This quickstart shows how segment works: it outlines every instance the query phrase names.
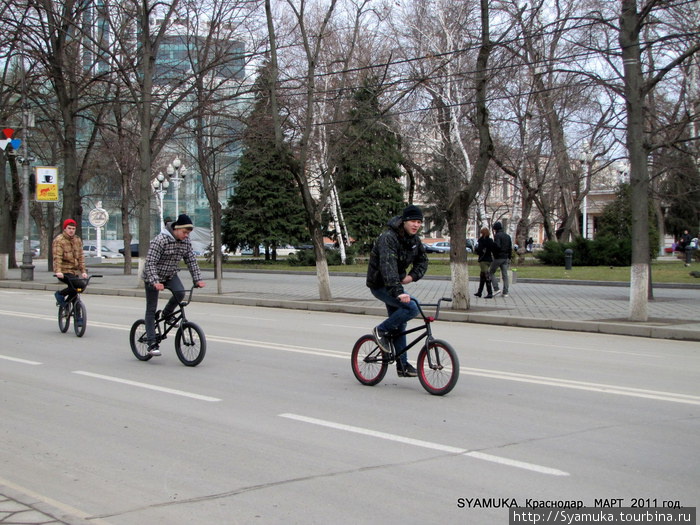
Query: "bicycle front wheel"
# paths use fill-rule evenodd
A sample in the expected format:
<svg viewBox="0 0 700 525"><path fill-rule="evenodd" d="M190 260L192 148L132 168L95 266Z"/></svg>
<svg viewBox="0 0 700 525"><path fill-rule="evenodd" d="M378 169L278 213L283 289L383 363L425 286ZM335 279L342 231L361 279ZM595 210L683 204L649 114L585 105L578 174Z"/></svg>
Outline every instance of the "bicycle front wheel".
<svg viewBox="0 0 700 525"><path fill-rule="evenodd" d="M70 304L66 303L65 305L60 305L58 311L58 323L60 331L63 333L67 332L70 326L70 319L71 311Z"/></svg>
<svg viewBox="0 0 700 525"><path fill-rule="evenodd" d="M130 344L132 351L136 358L142 361L149 361L153 356L147 352L149 347L146 334L145 321L144 319L140 319L133 324L130 331Z"/></svg>
<svg viewBox="0 0 700 525"><path fill-rule="evenodd" d="M184 365L189 366L197 366L204 358L206 351L206 341L204 333L200 327L194 323L190 322L184 322L178 329L175 338L175 348L177 356Z"/></svg>
<svg viewBox="0 0 700 525"><path fill-rule="evenodd" d="M425 390L434 395L444 395L448 393L453 389L457 382L459 374L459 360L456 352L449 343L441 340L431 340L423 347L419 353L417 363L418 377Z"/></svg>
<svg viewBox="0 0 700 525"><path fill-rule="evenodd" d="M82 337L85 332L87 324L87 318L86 309L81 300L77 300L74 305L73 311L74 323L74 330L77 337Z"/></svg>
<svg viewBox="0 0 700 525"><path fill-rule="evenodd" d="M373 335L367 334L358 339L353 348L351 355L351 362L352 370L357 380L364 385L372 386L377 384L384 378L388 368L388 360L377 344Z"/></svg>

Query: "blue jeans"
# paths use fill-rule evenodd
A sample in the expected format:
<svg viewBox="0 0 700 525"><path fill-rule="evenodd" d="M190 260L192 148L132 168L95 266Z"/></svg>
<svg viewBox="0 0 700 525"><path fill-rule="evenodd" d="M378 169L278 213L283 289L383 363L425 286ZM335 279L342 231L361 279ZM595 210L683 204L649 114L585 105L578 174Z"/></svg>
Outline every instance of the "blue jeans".
<svg viewBox="0 0 700 525"><path fill-rule="evenodd" d="M495 273L497 269L501 268L500 269L503 280L503 294L508 294L509 288L509 276L508 278L509 259L495 259L491 264L490 268L490 272L494 291L499 291L499 286L498 279Z"/></svg>
<svg viewBox="0 0 700 525"><path fill-rule="evenodd" d="M149 345L155 343L156 338L155 331L155 315L158 303L159 291L148 283L145 284L146 298L145 325L147 338ZM185 296L185 291L182 283L177 274L170 279L163 283L165 287L170 290L173 294L163 310L162 317L165 317L173 312Z"/></svg>
<svg viewBox="0 0 700 525"><path fill-rule="evenodd" d="M386 304L387 312L389 316L387 319L378 325L379 329L389 333L393 334L405 331L407 326L408 321L416 317L419 313L418 307L415 298L406 304L402 302L388 293L384 287L379 289L371 289L371 293L378 299ZM406 347L406 336L404 335L394 339L394 347L397 354ZM399 358L402 365L408 364L407 354L403 353Z"/></svg>

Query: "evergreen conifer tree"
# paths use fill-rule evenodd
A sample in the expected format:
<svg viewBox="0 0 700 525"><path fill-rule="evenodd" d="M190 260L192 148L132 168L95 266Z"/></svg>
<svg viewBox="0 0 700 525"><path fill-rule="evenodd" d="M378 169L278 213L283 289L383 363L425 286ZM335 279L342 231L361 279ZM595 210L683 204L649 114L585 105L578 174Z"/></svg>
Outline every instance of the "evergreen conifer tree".
<svg viewBox="0 0 700 525"><path fill-rule="evenodd" d="M369 250L374 240L381 232L390 218L400 213L403 206L403 189L400 183L401 172L400 167L401 155L398 135L392 128L392 123L381 111L379 101L379 90L375 79L367 79L360 88L355 91L349 117L350 122L341 140L337 165L338 169L337 185L343 214L347 224L350 236L354 238L361 251L365 252Z"/></svg>
<svg viewBox="0 0 700 525"><path fill-rule="evenodd" d="M222 230L223 241L231 249L248 246L255 248L261 244L266 248L266 258L271 254L275 258L275 247L297 243L308 236L305 229L304 210L299 191L290 168L291 154L287 148L281 151L275 146L274 129L270 107L270 89L269 68L265 65L260 71L255 85L256 101L253 109L246 121L246 129L243 135L243 153L239 167L234 176L234 192L229 199L224 215Z"/></svg>

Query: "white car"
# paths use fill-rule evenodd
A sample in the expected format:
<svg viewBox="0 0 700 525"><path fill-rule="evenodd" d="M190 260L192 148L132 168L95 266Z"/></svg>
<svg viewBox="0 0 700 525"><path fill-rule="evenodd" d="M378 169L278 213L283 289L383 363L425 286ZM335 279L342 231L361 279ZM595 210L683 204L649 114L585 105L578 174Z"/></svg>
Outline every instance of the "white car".
<svg viewBox="0 0 700 525"><path fill-rule="evenodd" d="M102 246L100 256L104 258L111 259L123 259L123 254L116 252L111 250L105 246ZM84 257L97 257L97 246L93 245L83 245Z"/></svg>

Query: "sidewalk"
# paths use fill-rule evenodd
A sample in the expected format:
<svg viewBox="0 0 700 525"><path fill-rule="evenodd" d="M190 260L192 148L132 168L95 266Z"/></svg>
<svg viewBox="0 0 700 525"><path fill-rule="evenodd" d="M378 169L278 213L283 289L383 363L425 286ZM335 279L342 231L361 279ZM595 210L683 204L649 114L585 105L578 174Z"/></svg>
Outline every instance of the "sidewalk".
<svg viewBox="0 0 700 525"><path fill-rule="evenodd" d="M627 320L629 305L629 287L623 283L606 283L520 280L511 285L509 298L484 299L471 296L471 306L469 311L452 311L447 303L439 318L449 321L603 333L658 338L700 341L700 286L654 285L654 300L649 302L649 318L647 322L631 322ZM332 301L320 301L316 274L269 271L225 271L221 284L221 294L217 293L217 283L211 270L204 270L207 288L195 292L194 300L204 302L378 315L385 315L385 309L366 289L364 276L355 274L331 274ZM89 269L91 274L103 274L103 278L93 280L86 293L144 297L143 285L134 268L132 275L124 275L121 267L95 265ZM33 281L20 281L20 269L8 270L5 280L0 280L0 288L22 288L54 291L63 286L46 268L46 261L37 259ZM428 277L406 288L424 303L435 303L440 297L451 297L451 283L448 279ZM186 270L181 274L186 285L191 281ZM470 282L470 293L474 294L476 283Z"/></svg>

